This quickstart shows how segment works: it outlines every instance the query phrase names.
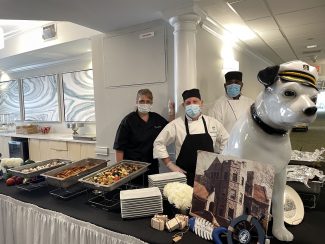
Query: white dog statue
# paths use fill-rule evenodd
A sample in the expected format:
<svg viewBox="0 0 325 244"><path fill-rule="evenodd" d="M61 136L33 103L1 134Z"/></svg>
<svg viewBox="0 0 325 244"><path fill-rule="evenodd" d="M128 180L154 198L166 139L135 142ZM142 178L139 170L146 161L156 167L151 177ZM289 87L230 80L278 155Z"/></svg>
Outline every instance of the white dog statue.
<svg viewBox="0 0 325 244"><path fill-rule="evenodd" d="M228 142L223 152L224 155L231 155L268 164L273 166L275 170L274 186L272 195L273 235L278 239L282 241L293 241L293 235L285 228L283 216L284 212L284 191L286 183L286 167L290 160L291 156L291 144L289 134L292 128L297 125L303 123L310 123L315 120L317 108L315 104L317 98L318 90L316 87L316 81L318 77L316 69L306 63L298 60L267 68L258 73L258 79L266 88L259 94L251 108L235 125L230 134Z"/></svg>

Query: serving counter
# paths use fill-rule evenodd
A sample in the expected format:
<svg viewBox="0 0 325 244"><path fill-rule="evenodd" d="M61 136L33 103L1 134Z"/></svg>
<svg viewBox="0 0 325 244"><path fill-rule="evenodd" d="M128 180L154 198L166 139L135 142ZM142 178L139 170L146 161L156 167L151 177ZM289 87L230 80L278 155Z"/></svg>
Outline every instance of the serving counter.
<svg viewBox="0 0 325 244"><path fill-rule="evenodd" d="M52 186L46 186L31 192L21 190L15 187L7 187L4 182L0 182L0 244L59 244L63 243L76 244L136 243L151 243L164 244L171 243L173 233L165 231L161 232L150 228L150 218L145 218L125 220L121 219L121 214L117 211L105 211L102 209L92 207L87 204L90 194L86 193L78 196L69 200L64 200L55 198L48 193L54 188ZM325 192L323 190L316 208L311 210L306 210L304 222L297 226L290 226L289 229L295 236L295 241L292 243L303 244L319 244L323 243L325 212ZM191 232L187 232L179 243L186 244L212 243L198 237ZM271 240L271 243L282 243L276 240Z"/></svg>

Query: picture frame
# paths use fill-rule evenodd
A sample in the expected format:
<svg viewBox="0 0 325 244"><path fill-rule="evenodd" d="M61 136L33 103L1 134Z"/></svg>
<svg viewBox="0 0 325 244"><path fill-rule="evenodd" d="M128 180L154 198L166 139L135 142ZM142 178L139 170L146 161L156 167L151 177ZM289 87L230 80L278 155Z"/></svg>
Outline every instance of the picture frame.
<svg viewBox="0 0 325 244"><path fill-rule="evenodd" d="M254 161L202 151L198 151L197 162L193 191L192 206L190 212L191 215L201 217L207 220L216 226L222 226L227 227L230 220L245 214L250 215L262 220L261 224L266 231L270 217L270 211L274 178L274 169L270 166Z"/></svg>

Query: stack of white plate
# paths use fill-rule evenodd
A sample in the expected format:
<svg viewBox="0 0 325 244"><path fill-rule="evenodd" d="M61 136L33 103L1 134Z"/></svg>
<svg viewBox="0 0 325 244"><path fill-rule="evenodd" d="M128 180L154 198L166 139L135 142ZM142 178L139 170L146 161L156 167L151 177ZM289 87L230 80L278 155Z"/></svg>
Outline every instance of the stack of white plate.
<svg viewBox="0 0 325 244"><path fill-rule="evenodd" d="M146 188L120 191L120 198L121 214L122 218L135 218L149 216L164 212L163 211L162 195L158 187L149 187L151 188Z"/></svg>
<svg viewBox="0 0 325 244"><path fill-rule="evenodd" d="M177 172L168 172L166 173L157 174L149 175L148 178L148 186L151 187L158 187L163 194L163 192L164 186L168 183L174 182L187 183L187 179L185 175L183 173Z"/></svg>

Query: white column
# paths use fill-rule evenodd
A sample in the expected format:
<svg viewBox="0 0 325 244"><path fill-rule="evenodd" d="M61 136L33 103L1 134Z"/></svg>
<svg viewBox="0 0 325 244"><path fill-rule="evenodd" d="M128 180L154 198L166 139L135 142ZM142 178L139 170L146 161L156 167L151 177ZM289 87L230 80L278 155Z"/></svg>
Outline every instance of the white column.
<svg viewBox="0 0 325 244"><path fill-rule="evenodd" d="M193 88L197 88L197 79L196 56L196 34L197 26L200 20L200 16L194 13L190 13L173 17L169 19L169 22L174 28L174 86L175 103L176 113L180 104L183 103L181 93L185 90Z"/></svg>

